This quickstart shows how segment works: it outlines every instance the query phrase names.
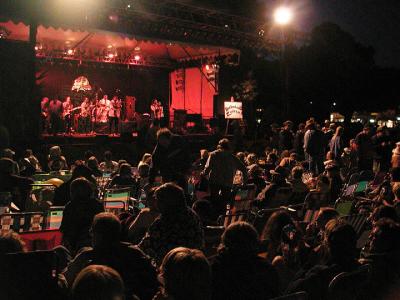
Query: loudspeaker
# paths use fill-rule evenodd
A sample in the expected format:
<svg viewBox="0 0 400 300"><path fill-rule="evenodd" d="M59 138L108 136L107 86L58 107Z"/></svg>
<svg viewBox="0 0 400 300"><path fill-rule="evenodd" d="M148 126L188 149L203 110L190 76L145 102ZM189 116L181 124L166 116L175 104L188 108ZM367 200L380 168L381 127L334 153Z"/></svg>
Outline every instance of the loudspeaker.
<svg viewBox="0 0 400 300"><path fill-rule="evenodd" d="M174 110L174 127L181 127L185 125L186 125L187 111L182 109L176 109L178 110Z"/></svg>

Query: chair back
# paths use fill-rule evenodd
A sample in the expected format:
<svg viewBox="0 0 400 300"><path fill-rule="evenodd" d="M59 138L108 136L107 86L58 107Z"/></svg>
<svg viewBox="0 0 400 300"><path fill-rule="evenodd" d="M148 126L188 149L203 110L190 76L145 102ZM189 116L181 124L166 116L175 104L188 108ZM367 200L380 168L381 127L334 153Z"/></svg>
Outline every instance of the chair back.
<svg viewBox="0 0 400 300"><path fill-rule="evenodd" d="M109 202L123 202L124 204L124 209L128 211L129 206L129 202L131 193L131 188L129 187L125 187L121 188L114 188L106 189L104 195L103 199L104 203Z"/></svg>
<svg viewBox="0 0 400 300"><path fill-rule="evenodd" d="M350 177L348 182L347 185L348 186L358 183L358 182L360 179L360 174L358 173L353 173Z"/></svg>
<svg viewBox="0 0 400 300"><path fill-rule="evenodd" d="M49 230L57 230L60 228L63 216L64 207L62 206L53 206L48 210L46 220L46 229Z"/></svg>
<svg viewBox="0 0 400 300"><path fill-rule="evenodd" d="M353 227L357 235L358 238L364 230L369 214L354 214L352 215L344 216L340 217L343 219Z"/></svg>
<svg viewBox="0 0 400 300"><path fill-rule="evenodd" d="M256 187L254 184L250 184L239 188L235 190L234 194L234 198L233 205L231 208L231 212L234 214L239 213L250 210L251 203L255 198L256 191Z"/></svg>
<svg viewBox="0 0 400 300"><path fill-rule="evenodd" d="M366 182L372 181L375 177L375 175L373 171L371 170L364 170L360 172L360 176L359 181L368 181Z"/></svg>
<svg viewBox="0 0 400 300"><path fill-rule="evenodd" d="M6 233L12 230L18 233L23 232L27 232L40 231L46 229L46 214L42 212L32 212L28 213L12 213L4 214L0 215L0 233Z"/></svg>
<svg viewBox="0 0 400 300"><path fill-rule="evenodd" d="M105 212L109 212L114 214L118 216L120 214L127 211L128 209L125 201L117 201L111 200L107 200L103 202Z"/></svg>
<svg viewBox="0 0 400 300"><path fill-rule="evenodd" d="M271 199L269 207L273 208L282 206L283 205L287 205L293 194L293 192L292 188L288 187L281 187L279 188L278 188L273 198Z"/></svg>
<svg viewBox="0 0 400 300"><path fill-rule="evenodd" d="M274 298L270 299L273 300L306 300L308 299L308 295L307 292L303 291L299 292L298 292Z"/></svg>
<svg viewBox="0 0 400 300"><path fill-rule="evenodd" d="M329 285L328 292L328 299L331 300L348 300L357 299L363 293L364 289L368 283L370 276L370 265L363 265L357 270L353 272L344 272L339 274L333 278Z"/></svg>

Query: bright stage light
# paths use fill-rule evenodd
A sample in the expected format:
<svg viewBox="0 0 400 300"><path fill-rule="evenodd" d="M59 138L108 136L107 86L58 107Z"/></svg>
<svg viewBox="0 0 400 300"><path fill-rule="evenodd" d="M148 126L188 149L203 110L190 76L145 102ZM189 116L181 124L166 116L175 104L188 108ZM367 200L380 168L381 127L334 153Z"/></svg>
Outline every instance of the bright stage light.
<svg viewBox="0 0 400 300"><path fill-rule="evenodd" d="M280 7L276 9L274 13L274 20L277 24L281 25L285 25L289 24L292 21L293 15L292 11L288 8L286 7Z"/></svg>
<svg viewBox="0 0 400 300"><path fill-rule="evenodd" d="M108 58L112 59L113 57L114 59L114 54L113 53L109 53L108 56Z"/></svg>
<svg viewBox="0 0 400 300"><path fill-rule="evenodd" d="M134 58L134 60L139 61L141 58L141 56L139 55L135 55Z"/></svg>
<svg viewBox="0 0 400 300"><path fill-rule="evenodd" d="M68 55L72 55L74 52L74 50L72 49L68 49L67 52Z"/></svg>
<svg viewBox="0 0 400 300"><path fill-rule="evenodd" d="M207 64L205 67L207 71L210 69L210 66Z"/></svg>

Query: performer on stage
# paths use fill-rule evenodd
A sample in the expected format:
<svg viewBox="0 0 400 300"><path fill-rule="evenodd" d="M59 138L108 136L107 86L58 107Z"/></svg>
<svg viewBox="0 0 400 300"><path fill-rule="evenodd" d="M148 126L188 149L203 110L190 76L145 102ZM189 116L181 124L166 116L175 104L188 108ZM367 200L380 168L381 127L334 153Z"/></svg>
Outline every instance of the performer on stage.
<svg viewBox="0 0 400 300"><path fill-rule="evenodd" d="M114 127L115 134L119 133L119 121L121 113L122 104L120 98L119 100L117 96L114 96L111 101L110 104L109 115L108 113L109 121L109 133L113 135L113 125Z"/></svg>
<svg viewBox="0 0 400 300"><path fill-rule="evenodd" d="M56 98L50 101L48 109L50 120L50 125L51 131L54 135L60 132L61 128L62 121L61 118L63 110L63 105L61 101Z"/></svg>
<svg viewBox="0 0 400 300"><path fill-rule="evenodd" d="M97 121L103 123L107 123L108 119L108 111L109 113L111 103L109 99L108 100L108 95L105 94L101 100L99 102L99 106L97 114Z"/></svg>
<svg viewBox="0 0 400 300"><path fill-rule="evenodd" d="M81 108L80 113L80 126L81 130L80 131L86 134L90 132L90 122L92 106L90 102L88 97L84 97L84 101L82 103L80 107Z"/></svg>
<svg viewBox="0 0 400 300"><path fill-rule="evenodd" d="M151 107L151 116L153 119L154 120L159 120L164 117L163 108L161 102L156 99L154 99L152 103L150 109Z"/></svg>
<svg viewBox="0 0 400 300"><path fill-rule="evenodd" d="M49 123L49 99L48 97L44 97L41 102L41 121L42 133L44 133L48 131Z"/></svg>
<svg viewBox="0 0 400 300"><path fill-rule="evenodd" d="M63 115L65 126L65 133L69 133L71 132L72 122L72 117L71 113L74 107L73 106L70 96L66 96L65 100L62 105L63 107Z"/></svg>

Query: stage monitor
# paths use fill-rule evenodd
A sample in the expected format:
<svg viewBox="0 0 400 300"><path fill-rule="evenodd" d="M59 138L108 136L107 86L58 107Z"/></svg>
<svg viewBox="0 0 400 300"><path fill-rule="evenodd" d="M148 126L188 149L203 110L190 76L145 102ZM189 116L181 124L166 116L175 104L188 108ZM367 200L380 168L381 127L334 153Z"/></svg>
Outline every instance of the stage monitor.
<svg viewBox="0 0 400 300"><path fill-rule="evenodd" d="M223 103L225 104L224 105L225 119L243 119L242 102L237 102L227 101Z"/></svg>

